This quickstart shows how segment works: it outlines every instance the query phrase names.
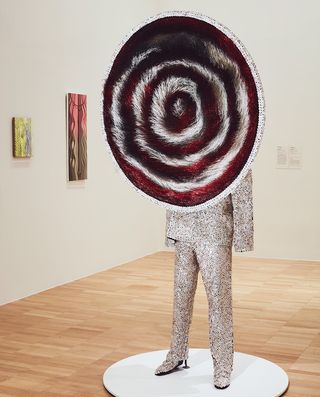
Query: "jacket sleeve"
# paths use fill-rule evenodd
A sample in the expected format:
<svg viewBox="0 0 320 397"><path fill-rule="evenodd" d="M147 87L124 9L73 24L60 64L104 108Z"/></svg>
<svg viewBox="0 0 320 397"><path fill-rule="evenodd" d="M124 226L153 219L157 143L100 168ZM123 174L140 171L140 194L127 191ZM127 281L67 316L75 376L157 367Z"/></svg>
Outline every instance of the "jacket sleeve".
<svg viewBox="0 0 320 397"><path fill-rule="evenodd" d="M168 247L173 247L175 244L176 240L173 239L168 237L168 228L171 215L171 212L168 210L166 210L166 221L165 238L165 246Z"/></svg>
<svg viewBox="0 0 320 397"><path fill-rule="evenodd" d="M237 188L231 195L233 207L233 217L234 227L233 244L236 252L240 252L253 251L254 247L254 235L253 212L252 182L252 171L250 170Z"/></svg>

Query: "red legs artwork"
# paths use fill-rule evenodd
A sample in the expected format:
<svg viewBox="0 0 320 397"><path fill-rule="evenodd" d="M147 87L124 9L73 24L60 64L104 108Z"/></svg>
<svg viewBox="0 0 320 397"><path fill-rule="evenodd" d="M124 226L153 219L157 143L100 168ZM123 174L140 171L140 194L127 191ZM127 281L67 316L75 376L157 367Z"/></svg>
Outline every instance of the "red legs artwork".
<svg viewBox="0 0 320 397"><path fill-rule="evenodd" d="M87 179L87 95L70 93L67 95L68 135L68 165L69 181L82 180Z"/></svg>

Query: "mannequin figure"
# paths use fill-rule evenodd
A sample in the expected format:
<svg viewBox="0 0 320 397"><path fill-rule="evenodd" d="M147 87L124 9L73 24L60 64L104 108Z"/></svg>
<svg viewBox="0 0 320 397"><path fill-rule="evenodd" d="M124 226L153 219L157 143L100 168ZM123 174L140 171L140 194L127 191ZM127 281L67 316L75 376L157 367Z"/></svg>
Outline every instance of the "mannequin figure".
<svg viewBox="0 0 320 397"><path fill-rule="evenodd" d="M166 238L166 246L174 246L176 250L175 263L174 286L173 321L172 327L171 346L165 360L155 371L155 375L165 375L171 373L185 362L185 368L187 368L188 348L188 337L192 316L194 296L196 289L199 269L203 280L207 296L209 311L208 315L210 348L213 361L214 372L213 383L216 388L223 389L229 386L233 365L234 344L233 337L232 292L232 243L236 252L253 251L253 216L252 193L252 174L250 170L235 191L214 206L206 209L190 213L167 211Z"/></svg>

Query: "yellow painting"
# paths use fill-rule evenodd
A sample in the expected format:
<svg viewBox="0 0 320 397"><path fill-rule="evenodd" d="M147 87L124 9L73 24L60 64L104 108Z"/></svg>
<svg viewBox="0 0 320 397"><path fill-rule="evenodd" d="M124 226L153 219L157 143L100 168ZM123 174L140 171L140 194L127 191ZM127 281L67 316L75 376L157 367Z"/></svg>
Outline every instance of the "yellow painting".
<svg viewBox="0 0 320 397"><path fill-rule="evenodd" d="M32 153L31 146L31 118L15 117L13 119L13 156L19 158L26 158L31 157Z"/></svg>

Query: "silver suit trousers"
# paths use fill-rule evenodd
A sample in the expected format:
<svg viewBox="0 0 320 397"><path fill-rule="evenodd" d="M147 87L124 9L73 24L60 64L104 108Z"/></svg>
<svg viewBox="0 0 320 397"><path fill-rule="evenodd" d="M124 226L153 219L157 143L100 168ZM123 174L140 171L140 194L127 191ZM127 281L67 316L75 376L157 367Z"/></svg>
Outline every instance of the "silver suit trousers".
<svg viewBox="0 0 320 397"><path fill-rule="evenodd" d="M193 243L179 241L175 243L176 252L174 282L174 300L172 333L170 355L177 360L183 360L188 358L188 341L189 331L192 319L193 305L199 270L205 287L208 303L209 339L215 373L227 378L231 374L233 367L234 344L233 335L232 292L232 245L218 245L206 240L201 240Z"/></svg>

